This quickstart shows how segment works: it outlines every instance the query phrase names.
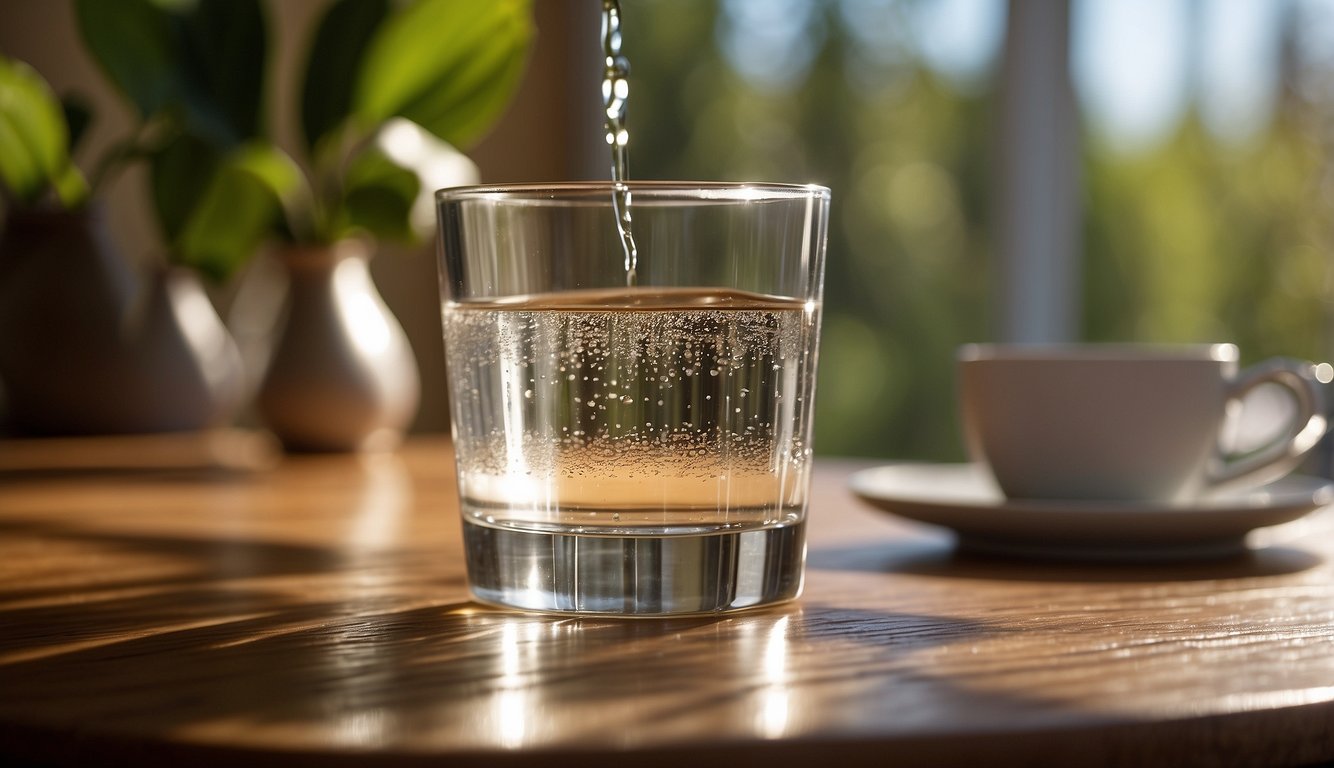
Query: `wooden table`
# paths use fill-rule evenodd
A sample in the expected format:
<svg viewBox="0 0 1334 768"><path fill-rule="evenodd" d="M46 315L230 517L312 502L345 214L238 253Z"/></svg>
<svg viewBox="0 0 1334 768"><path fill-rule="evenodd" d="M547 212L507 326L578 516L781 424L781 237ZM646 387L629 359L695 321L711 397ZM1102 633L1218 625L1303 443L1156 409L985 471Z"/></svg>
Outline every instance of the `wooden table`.
<svg viewBox="0 0 1334 768"><path fill-rule="evenodd" d="M1064 566L972 558L954 553L948 534L874 512L848 496L843 484L856 463L822 462L818 467L805 596L783 607L717 617L646 620L577 619L503 612L468 601L448 443L422 440L395 454L289 458L271 472L11 472L0 474L0 759L41 764L320 765L919 765L1298 765L1334 760L1334 515L1325 511L1269 535L1269 546L1231 560L1160 566Z"/></svg>

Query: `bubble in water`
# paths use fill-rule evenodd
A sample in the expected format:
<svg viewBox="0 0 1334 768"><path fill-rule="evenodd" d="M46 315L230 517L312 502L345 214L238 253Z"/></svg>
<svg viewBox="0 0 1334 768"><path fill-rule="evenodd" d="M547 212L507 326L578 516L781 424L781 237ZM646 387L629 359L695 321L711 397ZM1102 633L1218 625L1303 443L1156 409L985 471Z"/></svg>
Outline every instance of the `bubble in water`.
<svg viewBox="0 0 1334 768"><path fill-rule="evenodd" d="M717 299L694 304L683 290L657 311L639 297L632 303L608 292L590 293L588 308L572 308L567 296L559 309L528 303L446 310L446 348L457 364L450 367L455 392L465 393L457 404L461 489L476 488L506 488L510 477L524 477L554 502L528 512L538 522L560 516L564 491L558 478L577 478L579 492L604 501L603 515L624 507L684 503L674 488L691 488L716 476L723 462L729 475L748 474L747 488L779 487L807 465L795 438L805 422L802 403L788 416L778 387L794 382L799 395L808 384L802 373L792 380L783 364L773 372L783 348L805 344L811 319L769 298L753 297L753 309L730 299L726 310L716 309ZM511 391L521 392L530 405L515 412L506 407ZM564 397L565 406L543 397ZM561 385L548 393L548 382Z"/></svg>

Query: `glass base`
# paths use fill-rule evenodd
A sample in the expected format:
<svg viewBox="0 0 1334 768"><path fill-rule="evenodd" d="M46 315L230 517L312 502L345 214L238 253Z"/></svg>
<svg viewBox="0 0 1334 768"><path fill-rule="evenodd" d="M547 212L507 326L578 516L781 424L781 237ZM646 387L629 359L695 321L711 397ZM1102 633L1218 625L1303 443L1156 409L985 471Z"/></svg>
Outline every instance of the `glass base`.
<svg viewBox="0 0 1334 768"><path fill-rule="evenodd" d="M802 587L805 553L805 523L763 528L684 534L591 535L584 533L535 532L487 525L464 518L464 537L469 580L474 597L483 602L533 611L628 616L659 616L722 612L778 603L798 597Z"/></svg>

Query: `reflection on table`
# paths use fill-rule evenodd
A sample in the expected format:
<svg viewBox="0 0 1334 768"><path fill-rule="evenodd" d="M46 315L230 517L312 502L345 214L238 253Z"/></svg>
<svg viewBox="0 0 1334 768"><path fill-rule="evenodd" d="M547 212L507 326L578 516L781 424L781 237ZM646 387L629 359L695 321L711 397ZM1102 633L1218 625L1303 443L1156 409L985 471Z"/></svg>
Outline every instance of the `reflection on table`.
<svg viewBox="0 0 1334 768"><path fill-rule="evenodd" d="M418 440L394 455L286 457L273 469L220 472L199 467L166 471L9 470L0 478L0 754L45 764L188 762L192 764L284 764L301 755L317 763L391 764L550 761L556 754L590 764L733 764L743 759L784 765L837 759L852 764L988 764L999 760L1090 764L1315 763L1334 756L1334 519L1327 510L1252 538L1253 550L1229 558L1148 565L1058 563L982 558L956 552L948 532L897 519L860 504L843 488L848 476L867 462L818 463L805 595L796 602L757 612L656 620L587 619L506 612L473 603L467 595L448 442Z"/></svg>

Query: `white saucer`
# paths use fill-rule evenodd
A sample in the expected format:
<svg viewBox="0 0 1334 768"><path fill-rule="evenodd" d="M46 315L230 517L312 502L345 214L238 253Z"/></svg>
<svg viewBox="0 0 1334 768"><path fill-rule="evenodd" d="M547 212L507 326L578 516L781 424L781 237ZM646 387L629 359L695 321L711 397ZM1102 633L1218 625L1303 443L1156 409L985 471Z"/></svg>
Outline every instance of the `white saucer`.
<svg viewBox="0 0 1334 768"><path fill-rule="evenodd" d="M1219 556L1244 550L1246 534L1254 529L1289 522L1334 501L1334 484L1327 480L1293 475L1265 486L1188 503L1168 505L1087 501L1015 500L1005 499L984 467L970 464L904 464L876 467L855 473L850 480L851 491L871 505L899 516L952 529L964 548L1027 556L1112 559L1160 559Z"/></svg>

